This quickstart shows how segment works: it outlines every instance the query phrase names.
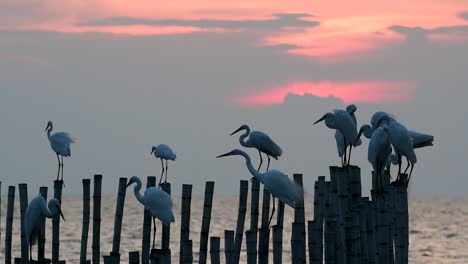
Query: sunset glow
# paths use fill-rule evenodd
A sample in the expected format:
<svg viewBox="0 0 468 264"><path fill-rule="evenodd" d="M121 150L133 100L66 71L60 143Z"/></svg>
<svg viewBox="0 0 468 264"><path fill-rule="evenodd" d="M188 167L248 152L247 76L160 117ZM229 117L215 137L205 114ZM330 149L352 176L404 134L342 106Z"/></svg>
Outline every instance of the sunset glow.
<svg viewBox="0 0 468 264"><path fill-rule="evenodd" d="M298 96L311 95L323 98L334 97L339 99L346 103L379 103L393 101L405 102L413 98L415 91L415 86L409 83L401 82L381 82L373 81L343 82L320 81L322 82L298 82L275 88L255 94L242 97L237 100L238 103L252 105L264 105L283 104L288 95L296 95Z"/></svg>

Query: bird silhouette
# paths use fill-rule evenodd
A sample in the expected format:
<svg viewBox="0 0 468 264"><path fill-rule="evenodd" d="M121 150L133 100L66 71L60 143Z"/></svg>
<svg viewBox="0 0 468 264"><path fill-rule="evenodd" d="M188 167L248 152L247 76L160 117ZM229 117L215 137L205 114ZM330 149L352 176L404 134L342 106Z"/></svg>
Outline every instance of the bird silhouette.
<svg viewBox="0 0 468 264"><path fill-rule="evenodd" d="M154 154L155 157L160 159L161 160L161 164L162 170L159 185L161 184L164 172L166 173L165 181L163 182L167 182L168 162L168 160L172 160L172 161L176 160L176 155L169 146L164 144L161 144L157 146L153 146L150 155ZM164 159L166 162L166 168L164 168L163 161Z"/></svg>
<svg viewBox="0 0 468 264"><path fill-rule="evenodd" d="M70 157L71 155L70 145L76 141L72 138L69 133L65 132L58 132L51 134L53 129L53 125L52 121L48 121L45 131L46 131L52 150L56 153L57 157L58 165L57 177L57 181L59 180L60 170L61 168L61 181L63 181L63 157Z"/></svg>

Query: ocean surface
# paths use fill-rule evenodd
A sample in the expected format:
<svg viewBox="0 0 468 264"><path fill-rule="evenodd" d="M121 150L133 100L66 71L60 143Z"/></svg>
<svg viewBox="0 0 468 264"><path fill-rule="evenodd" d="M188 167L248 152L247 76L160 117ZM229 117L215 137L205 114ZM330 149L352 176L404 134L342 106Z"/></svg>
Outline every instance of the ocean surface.
<svg viewBox="0 0 468 264"><path fill-rule="evenodd" d="M415 198L410 201L410 263L468 263L468 198ZM61 234L60 257L70 263L79 263L82 215L82 197L64 197L62 206L66 221L61 223ZM141 244L143 207L135 199L132 192L127 192L121 240L121 259L126 263L129 251L141 251ZM218 236L223 237L225 229L234 230L236 226L238 197L223 197L215 192L210 232L210 236ZM107 254L111 251L115 209L116 204L115 197L104 196L102 202L101 246L102 255ZM194 251L194 260L198 260L197 250L199 246L200 233L203 204L203 197L194 195L192 199L190 237L193 241ZM174 262L178 260L180 230L178 226L180 222L180 194L174 201L176 223L171 226L171 248ZM284 249L283 259L285 263L290 263L290 248L289 243L293 213L292 209L286 208L285 212ZM15 206L15 213L13 235L13 256L20 257L19 210L19 201ZM0 262L4 263L4 234L6 207L6 199L4 195L1 206L1 223ZM46 257L51 258L51 220L47 220ZM306 195L305 209L306 213L306 220L311 220L313 205L311 195ZM88 244L88 259L91 259L92 222L91 220ZM157 223L157 236L160 241L161 231L161 224ZM241 254L241 261L246 263L246 253L244 248ZM247 211L245 230L249 228L249 211ZM36 258L37 248L33 247L33 257ZM220 241L223 248L224 241Z"/></svg>

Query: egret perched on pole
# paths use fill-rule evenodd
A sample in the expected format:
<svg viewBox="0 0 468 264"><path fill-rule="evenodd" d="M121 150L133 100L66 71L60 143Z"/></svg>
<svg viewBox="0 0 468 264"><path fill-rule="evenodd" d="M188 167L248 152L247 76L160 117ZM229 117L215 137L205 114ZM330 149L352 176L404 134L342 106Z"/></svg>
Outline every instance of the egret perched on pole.
<svg viewBox="0 0 468 264"><path fill-rule="evenodd" d="M351 116L347 111L343 110L334 110L333 113L331 112L326 113L325 115L314 123L314 125L320 122L325 120L326 126L331 129L335 129L340 132L343 136L344 140L345 152L344 150L345 156L344 160L346 164L346 149L349 147L350 148L348 157L347 162L348 166L350 163L350 158L351 154L352 146L356 147L361 144L361 140L357 138L358 133L356 124Z"/></svg>
<svg viewBox="0 0 468 264"><path fill-rule="evenodd" d="M346 145L344 136L343 135L339 130L335 130L335 139L336 141L338 154L341 159L342 163L342 167L346 165L346 160L345 153L346 149L350 144ZM353 120L354 123L357 127L357 119L355 115L357 108L354 104L353 104L346 106L346 110Z"/></svg>
<svg viewBox="0 0 468 264"><path fill-rule="evenodd" d="M150 155L154 154L155 157L160 159L161 160L161 164L162 170L159 185L161 184L164 172L166 173L165 181L163 182L167 182L168 161L168 160L172 160L173 162L176 158L176 155L169 146L168 146L164 144L161 144L157 146L153 146ZM165 159L166 163L165 169L163 164L163 159L164 161Z"/></svg>
<svg viewBox="0 0 468 264"><path fill-rule="evenodd" d="M390 140L388 133L388 128L385 124L375 130L371 137L368 148L368 160L371 164L376 175L377 185L377 190L382 190L383 184L383 179L382 179L385 168L389 162L392 151ZM364 133L367 128L370 128L370 126L362 126L359 132L358 138Z"/></svg>
<svg viewBox="0 0 468 264"><path fill-rule="evenodd" d="M282 149L266 134L262 132L258 131L251 131L248 125L243 125L231 134L231 136L235 134L240 131L245 130L244 134L240 135L239 141L242 146L249 148L254 148L258 150L260 158L260 163L257 171L259 171L261 167L263 161L261 153L265 153L268 159L267 168L268 172L270 161L270 156L277 160L282 154ZM249 138L246 140L247 135Z"/></svg>
<svg viewBox="0 0 468 264"><path fill-rule="evenodd" d="M249 155L243 151L238 149L233 150L233 151L217 156L217 158L228 156L232 156L236 155L243 156L246 161L246 165L249 171L260 183L264 184L264 187L272 194L273 198L273 206L271 216L270 215L268 226L270 226L271 221L275 212L275 204L274 197L293 208L295 208L296 203L298 203L302 197L301 196L300 187L295 184L288 176L280 171L276 170L269 170L263 173L255 170L251 162Z"/></svg>
<svg viewBox="0 0 468 264"><path fill-rule="evenodd" d="M34 198L32 199L28 206L26 210L24 219L25 227L26 239L29 246L30 261L32 261L32 247L36 242L41 231L42 226L41 223L41 217L54 218L59 214L65 222L65 219L61 210L60 202L56 199L51 199L46 208L46 201L44 197L39 194Z"/></svg>
<svg viewBox="0 0 468 264"><path fill-rule="evenodd" d="M143 196L140 192L142 185L141 180L136 176L132 176L129 181L126 187L127 188L134 183L137 185L134 188L134 194L137 200L144 206L145 210L149 211L152 217L153 221L153 250L155 247L156 223L155 220L156 218L160 220L165 224L169 224L175 221L174 215L172 209L172 201L170 196L166 192L159 188L155 187L151 187L146 189Z"/></svg>
<svg viewBox="0 0 468 264"><path fill-rule="evenodd" d="M393 146L396 155L398 159L398 163L399 167L397 181L400 181L401 171L402 156L405 156L408 164L404 172L405 174L408 169L411 166L410 172L408 178L407 185L411 177L414 165L417 161L417 158L413 147L413 143L411 138L406 127L396 121L388 116L384 116L376 123L378 128L382 122L387 122L388 130L390 141Z"/></svg>
<svg viewBox="0 0 468 264"><path fill-rule="evenodd" d="M69 133L65 132L56 132L51 135L51 131L53 130L53 125L52 121L48 121L47 126L45 130L49 139L51 148L55 152L57 156L58 166L57 177L57 181L59 180L60 168L62 173L61 181L63 181L63 157L70 157L71 155L70 144L75 143L75 139L72 138Z"/></svg>

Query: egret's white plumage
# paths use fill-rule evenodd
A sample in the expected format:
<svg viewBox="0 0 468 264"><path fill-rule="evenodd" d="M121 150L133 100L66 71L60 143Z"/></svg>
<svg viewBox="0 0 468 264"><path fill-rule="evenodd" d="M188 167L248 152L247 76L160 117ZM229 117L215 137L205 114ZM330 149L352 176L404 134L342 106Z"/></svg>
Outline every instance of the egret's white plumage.
<svg viewBox="0 0 468 264"><path fill-rule="evenodd" d="M134 188L134 194L137 200L144 206L145 210L149 211L153 219L154 230L153 237L153 247L154 249L155 231L156 233L155 217L161 221L165 224L171 223L175 221L174 215L172 209L172 201L170 196L163 190L159 188L155 187L151 187L146 189L143 195L140 192L142 185L142 183L138 176L134 176L130 178L130 179L126 187L128 187L134 183L137 185Z"/></svg>
<svg viewBox="0 0 468 264"><path fill-rule="evenodd" d="M250 173L263 184L266 189L272 194L273 198L273 206L272 213L270 217L269 225L275 211L275 205L274 198L278 198L279 200L293 208L295 208L296 204L302 199L300 189L288 176L280 171L276 170L269 170L263 173L261 173L255 170L251 162L249 155L243 151L235 148L235 150L219 156L217 158L221 157L237 155L243 156L245 158L247 167Z"/></svg>
<svg viewBox="0 0 468 264"><path fill-rule="evenodd" d="M62 169L62 182L63 180L63 157L71 157L71 152L70 145L76 141L71 137L69 133L65 132L58 132L51 134L53 127L53 123L50 121L48 121L47 126L45 130L47 134L52 150L56 153L58 162L57 180L59 180L60 169Z"/></svg>
<svg viewBox="0 0 468 264"><path fill-rule="evenodd" d="M377 177L377 183L379 187L379 180L380 182L380 187L382 187L382 176L390 158L391 152L392 154L392 149L389 136L387 130L388 129L385 125L384 127L380 127L375 130L370 140L368 148L368 161L370 162Z"/></svg>
<svg viewBox="0 0 468 264"><path fill-rule="evenodd" d="M153 148L152 149L150 156L153 152L155 157L160 159L161 160L161 164L162 170L159 184L161 184L164 172L166 172L166 175L165 182L167 182L168 162L168 160L172 160L172 161L176 160L176 155L169 146L164 144L160 144L160 145L151 147ZM166 162L166 168L164 168L163 161L164 159Z"/></svg>
<svg viewBox="0 0 468 264"><path fill-rule="evenodd" d="M231 134L231 136L242 130L245 130L245 133L240 136L239 141L242 146L249 148L254 148L258 150L260 157L260 163L257 171L259 171L263 161L261 153L265 153L268 159L267 170L268 172L270 161L270 156L277 160L282 154L282 149L266 134L262 132L258 131L251 131L249 125L243 125ZM248 136L248 139L245 138Z"/></svg>
<svg viewBox="0 0 468 264"><path fill-rule="evenodd" d="M335 140L337 145L337 149L339 157L342 159L342 166L346 165L345 164L345 157L347 147L351 145L351 143L345 142L344 136L343 135L339 130L335 130ZM350 115L352 119L354 124L357 126L357 119L355 115L357 108L354 104L353 104L346 106L346 112ZM359 138L357 144L360 145L361 143L360 139Z"/></svg>
<svg viewBox="0 0 468 264"><path fill-rule="evenodd" d="M41 217L53 218L59 214L61 215L64 220L65 220L60 208L60 202L56 199L51 199L48 204L48 207L46 207L46 200L39 194L34 198L33 198L26 209L24 221L25 225L25 229L26 239L29 246L30 252L30 259L32 259L32 247L36 242L41 231Z"/></svg>
<svg viewBox="0 0 468 264"><path fill-rule="evenodd" d="M343 143L337 141L337 148L339 144L344 147L344 154L346 154L346 149L349 145L350 151L349 157L351 152L352 146L357 146L361 145L361 140L357 136L358 134L356 121L355 117L353 118L346 110L337 109L332 112L328 112L321 118L314 123L314 125L324 120L327 127L331 129L334 129L340 133L340 134L335 133L336 140L341 134L343 137ZM355 106L352 108L350 107L353 116L354 116ZM348 165L349 163L349 158L348 159Z"/></svg>

